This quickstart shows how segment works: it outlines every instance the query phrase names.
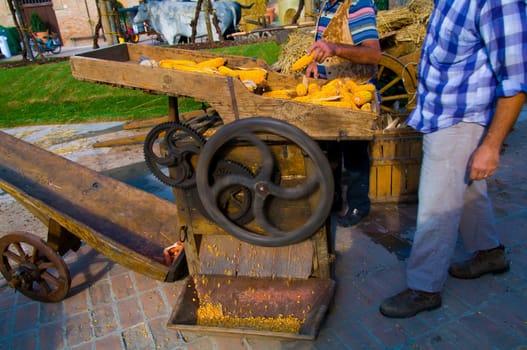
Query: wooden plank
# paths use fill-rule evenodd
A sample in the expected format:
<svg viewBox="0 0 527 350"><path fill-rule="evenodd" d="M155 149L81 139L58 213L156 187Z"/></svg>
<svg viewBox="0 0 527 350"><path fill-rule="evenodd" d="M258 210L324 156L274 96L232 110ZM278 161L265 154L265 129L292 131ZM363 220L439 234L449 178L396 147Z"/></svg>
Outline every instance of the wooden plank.
<svg viewBox="0 0 527 350"><path fill-rule="evenodd" d="M159 280L164 280L168 271L168 267L159 263L163 256L163 249L179 240L179 223L177 219L177 208L174 204L151 194L129 186L124 183L105 176L59 156L4 133L0 132L0 187L34 212L40 212L43 218L51 218L72 233L109 258L133 270Z"/></svg>
<svg viewBox="0 0 527 350"><path fill-rule="evenodd" d="M378 176L377 177L378 181L377 186L377 196L391 196L391 191L392 187L391 182L392 168L391 164L386 166L381 166L377 167L377 172Z"/></svg>
<svg viewBox="0 0 527 350"><path fill-rule="evenodd" d="M399 164L392 164L391 169L391 188L390 195L394 196L398 196L402 194L406 194L406 176L404 167Z"/></svg>
<svg viewBox="0 0 527 350"><path fill-rule="evenodd" d="M230 235L204 235L201 239L199 258L200 274L211 275L240 276L264 278L262 277L309 278L313 268L313 258L314 254L313 245L309 240L292 245L280 247L264 247L252 245L238 240Z"/></svg>
<svg viewBox="0 0 527 350"><path fill-rule="evenodd" d="M237 272L237 268L240 258L240 246L241 242L229 235L207 235L202 237L199 252L200 274L211 275L215 275L236 276Z"/></svg>

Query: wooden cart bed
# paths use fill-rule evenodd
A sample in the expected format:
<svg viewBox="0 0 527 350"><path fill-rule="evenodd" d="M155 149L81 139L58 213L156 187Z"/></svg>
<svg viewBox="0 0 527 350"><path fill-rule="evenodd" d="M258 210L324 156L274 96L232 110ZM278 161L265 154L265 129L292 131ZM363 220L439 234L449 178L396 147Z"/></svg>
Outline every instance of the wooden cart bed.
<svg viewBox="0 0 527 350"><path fill-rule="evenodd" d="M179 97L183 96L209 103L219 114L225 124L238 119L253 117L271 117L285 121L302 129L315 140L372 139L375 130L380 129L382 117L376 113L305 103L291 100L267 97L252 92L237 78L213 74L182 71L165 68L144 66L139 64L140 60L146 58L157 62L163 59L189 59L198 62L219 56L213 53L180 49L131 44L122 44L73 56L70 59L72 74L76 79L109 84L116 86L139 89L149 92ZM300 77L275 73L263 60L236 56L220 55L227 60L226 66L233 68L249 68L260 67L268 70L267 84L270 90L293 88L301 81Z"/></svg>

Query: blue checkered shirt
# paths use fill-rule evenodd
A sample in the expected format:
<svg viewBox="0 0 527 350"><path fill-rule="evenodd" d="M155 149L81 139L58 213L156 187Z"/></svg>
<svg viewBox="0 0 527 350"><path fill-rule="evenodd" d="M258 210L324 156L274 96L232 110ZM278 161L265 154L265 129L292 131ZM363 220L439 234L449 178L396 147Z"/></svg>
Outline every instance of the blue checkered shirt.
<svg viewBox="0 0 527 350"><path fill-rule="evenodd" d="M495 111L497 97L514 96L522 91L527 93L527 16L525 0L435 0L435 8L431 15L427 35L422 49L418 75L419 76L417 106L408 119L408 124L421 132L428 133L463 122L473 122L485 126L489 126Z"/></svg>

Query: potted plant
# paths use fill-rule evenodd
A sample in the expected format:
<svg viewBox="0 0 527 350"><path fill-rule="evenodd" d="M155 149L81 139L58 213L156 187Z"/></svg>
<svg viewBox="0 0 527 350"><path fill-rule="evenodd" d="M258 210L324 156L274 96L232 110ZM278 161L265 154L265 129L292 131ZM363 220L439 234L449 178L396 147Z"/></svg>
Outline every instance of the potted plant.
<svg viewBox="0 0 527 350"><path fill-rule="evenodd" d="M47 28L46 27L39 14L35 12L33 12L30 17L30 28L36 37L40 38L45 41L48 34Z"/></svg>

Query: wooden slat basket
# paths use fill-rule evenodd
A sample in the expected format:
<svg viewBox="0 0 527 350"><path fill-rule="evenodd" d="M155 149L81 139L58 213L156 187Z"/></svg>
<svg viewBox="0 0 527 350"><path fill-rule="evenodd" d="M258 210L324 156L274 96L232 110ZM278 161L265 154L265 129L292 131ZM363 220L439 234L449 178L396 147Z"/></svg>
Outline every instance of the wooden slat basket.
<svg viewBox="0 0 527 350"><path fill-rule="evenodd" d="M385 130L376 132L373 139L370 144L371 166L370 175L370 190L369 194L372 202L379 202L383 203L394 202L417 202L417 196L422 154L422 134L409 127L398 128Z"/></svg>

